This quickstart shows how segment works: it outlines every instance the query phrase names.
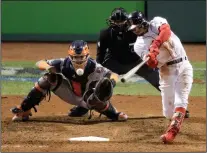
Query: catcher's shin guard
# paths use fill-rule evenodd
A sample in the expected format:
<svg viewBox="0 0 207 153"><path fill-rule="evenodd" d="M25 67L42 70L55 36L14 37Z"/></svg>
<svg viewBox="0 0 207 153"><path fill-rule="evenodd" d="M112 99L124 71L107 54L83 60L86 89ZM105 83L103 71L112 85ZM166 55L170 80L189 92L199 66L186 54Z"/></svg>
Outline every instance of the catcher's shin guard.
<svg viewBox="0 0 207 153"><path fill-rule="evenodd" d="M21 109L24 111L30 110L32 108L36 105L40 105L39 104L44 98L46 94L43 93L36 88L35 87L33 88L32 89L27 96L23 101L21 104Z"/></svg>
<svg viewBox="0 0 207 153"><path fill-rule="evenodd" d="M126 121L128 117L127 115L122 112L117 112L115 108L112 105L109 100L104 102L105 101L100 101L100 100L97 96L92 93L94 91L91 91L92 94L91 95L89 91L88 93L90 94L86 94L85 98L86 97L88 97L87 99L87 103L89 107L90 108L95 110L100 113L105 115L106 116L110 119L114 121L118 121L116 120L122 121ZM90 95L89 97L86 95Z"/></svg>
<svg viewBox="0 0 207 153"><path fill-rule="evenodd" d="M55 79L52 79L56 77L55 75L49 74L47 73L36 82L35 85L28 94L27 96L22 102L20 106L12 108L11 110L14 115L15 113L15 115L12 120L14 120L13 121L22 119L23 120L28 120L30 115L31 115L31 108L34 108L35 112L37 112L35 105L39 105L40 102L45 98L46 94L49 94L49 100L50 98L50 88L53 83L54 81L55 83Z"/></svg>
<svg viewBox="0 0 207 153"><path fill-rule="evenodd" d="M117 112L117 111L109 101L104 110L100 111L98 111L102 114L103 114L113 121L126 121L128 118L128 116L122 112Z"/></svg>
<svg viewBox="0 0 207 153"><path fill-rule="evenodd" d="M170 125L169 125L167 130L166 133L161 136L161 139L163 143L169 143L173 141L180 130L182 122L183 122L185 115L185 110L186 112L185 108L179 107L175 109L175 112L172 118Z"/></svg>
<svg viewBox="0 0 207 153"><path fill-rule="evenodd" d="M45 95L34 87L32 89L27 96L22 102L20 106L15 107L11 109L12 113L16 115L12 118L12 121L20 120L25 121L29 119L29 116L33 115L31 113L31 108L34 108L36 113L36 111L37 111L35 107L35 105L39 105L39 104L43 99L45 96Z"/></svg>

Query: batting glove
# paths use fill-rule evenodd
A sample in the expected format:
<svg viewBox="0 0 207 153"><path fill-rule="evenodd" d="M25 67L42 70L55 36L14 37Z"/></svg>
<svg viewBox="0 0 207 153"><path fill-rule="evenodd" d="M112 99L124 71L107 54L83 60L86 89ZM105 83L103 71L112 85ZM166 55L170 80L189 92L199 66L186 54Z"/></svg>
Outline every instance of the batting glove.
<svg viewBox="0 0 207 153"><path fill-rule="evenodd" d="M149 59L147 63L148 66L152 68L156 68L158 64L158 62L156 58L156 54L150 52L147 56L148 58L149 56Z"/></svg>

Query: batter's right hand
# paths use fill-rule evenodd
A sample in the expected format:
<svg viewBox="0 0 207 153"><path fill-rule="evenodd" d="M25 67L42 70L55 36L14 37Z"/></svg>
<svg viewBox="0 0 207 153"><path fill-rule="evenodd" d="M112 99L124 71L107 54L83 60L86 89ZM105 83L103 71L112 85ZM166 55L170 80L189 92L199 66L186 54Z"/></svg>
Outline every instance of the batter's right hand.
<svg viewBox="0 0 207 153"><path fill-rule="evenodd" d="M158 64L158 62L156 58L156 55L150 52L147 54L147 57L149 57L149 59L147 63L148 66L152 68L156 68Z"/></svg>
<svg viewBox="0 0 207 153"><path fill-rule="evenodd" d="M56 68L53 66L51 66L46 69L49 73L56 73Z"/></svg>

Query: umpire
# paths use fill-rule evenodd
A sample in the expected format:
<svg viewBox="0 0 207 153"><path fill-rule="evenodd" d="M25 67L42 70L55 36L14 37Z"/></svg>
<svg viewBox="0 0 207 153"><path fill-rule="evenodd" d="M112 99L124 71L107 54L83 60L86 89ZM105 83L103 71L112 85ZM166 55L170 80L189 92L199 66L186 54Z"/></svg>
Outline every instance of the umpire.
<svg viewBox="0 0 207 153"><path fill-rule="evenodd" d="M112 12L110 17L107 20L108 27L107 28L100 31L99 39L97 43L97 50L96 61L102 65L103 66L120 75L126 73L131 69L137 65L142 62L142 60L134 51L134 44L137 38L137 36L132 32L127 30L128 25L127 22L128 15L125 9L123 8L115 8ZM136 74L142 77L158 90L160 91L159 86L159 74L158 69L153 69L149 67L145 64L136 72ZM75 106L77 107L72 108L70 114L69 112L69 116L74 117L78 117L82 116L88 112L88 110L79 106Z"/></svg>
<svg viewBox="0 0 207 153"><path fill-rule="evenodd" d="M101 30L98 43L97 44L97 54L96 58L97 62L114 72L120 75L120 74L124 74L137 65L141 62L142 62L141 58L134 52L133 46L135 42L137 37L133 32L129 31L127 31L127 21L128 15L126 11L122 8L115 8L112 12L110 17L107 20L108 28ZM155 87L157 90L161 90L159 88L159 76L158 69L154 69L150 68L145 64L136 74L142 77Z"/></svg>

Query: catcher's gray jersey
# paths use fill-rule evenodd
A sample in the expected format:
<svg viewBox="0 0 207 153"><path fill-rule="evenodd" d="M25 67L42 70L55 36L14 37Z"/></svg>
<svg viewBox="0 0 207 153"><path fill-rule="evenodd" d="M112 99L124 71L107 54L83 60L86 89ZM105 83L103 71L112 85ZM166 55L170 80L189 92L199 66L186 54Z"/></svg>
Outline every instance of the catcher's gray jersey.
<svg viewBox="0 0 207 153"><path fill-rule="evenodd" d="M86 108L88 108L86 104L83 100L83 96L86 91L90 89L95 87L96 82L103 78L104 77L111 74L111 71L97 63L96 61L90 58L89 59L84 70L84 74L82 76L78 76L75 71L69 58L67 57L68 58L55 59L47 60L47 63L52 66L53 66L57 69L58 75L62 77L62 80L58 87L54 87L55 89L53 92L63 100L68 103L75 105L80 105Z"/></svg>

